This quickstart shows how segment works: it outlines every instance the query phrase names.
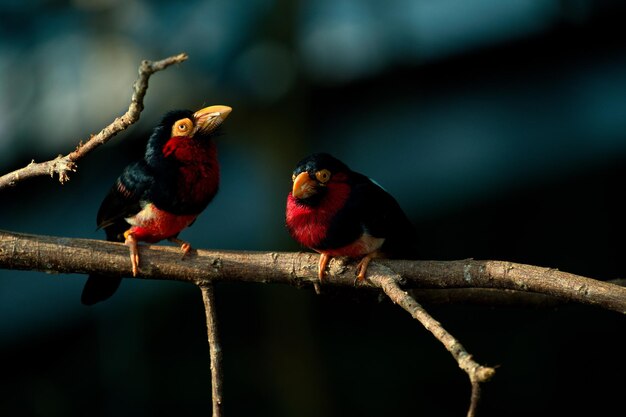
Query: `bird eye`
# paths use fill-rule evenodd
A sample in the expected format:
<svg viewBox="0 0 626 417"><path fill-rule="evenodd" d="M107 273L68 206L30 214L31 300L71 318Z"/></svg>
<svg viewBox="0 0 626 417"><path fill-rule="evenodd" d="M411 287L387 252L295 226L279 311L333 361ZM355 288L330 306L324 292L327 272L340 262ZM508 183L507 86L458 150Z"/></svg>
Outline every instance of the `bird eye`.
<svg viewBox="0 0 626 417"><path fill-rule="evenodd" d="M182 137L187 137L187 136L191 137L193 134L193 128L194 126L192 121L188 118L184 118L176 121L172 126L171 130L172 138L177 136Z"/></svg>
<svg viewBox="0 0 626 417"><path fill-rule="evenodd" d="M321 170L316 172L315 174L316 178L320 183L324 183L328 182L331 176L331 175L330 171L323 169Z"/></svg>

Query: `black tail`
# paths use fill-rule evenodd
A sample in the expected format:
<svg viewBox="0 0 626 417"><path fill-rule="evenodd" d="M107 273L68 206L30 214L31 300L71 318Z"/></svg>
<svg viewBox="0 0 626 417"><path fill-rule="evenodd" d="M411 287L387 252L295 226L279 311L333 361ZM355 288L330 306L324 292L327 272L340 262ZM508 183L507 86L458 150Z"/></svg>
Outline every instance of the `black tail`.
<svg viewBox="0 0 626 417"><path fill-rule="evenodd" d="M122 278L120 277L114 277L103 275L89 275L83 290L81 297L82 304L87 305L92 305L98 302L106 300L114 294L121 282Z"/></svg>
<svg viewBox="0 0 626 417"><path fill-rule="evenodd" d="M121 282L121 277L110 276L98 274L90 274L86 282L81 297L82 304L87 305L92 305L110 298L117 290ZM109 221L103 220L103 208L107 207L111 200L115 196L114 187L100 207L97 218L98 228L104 228L107 241L116 242L124 242L123 233L129 226L122 217Z"/></svg>

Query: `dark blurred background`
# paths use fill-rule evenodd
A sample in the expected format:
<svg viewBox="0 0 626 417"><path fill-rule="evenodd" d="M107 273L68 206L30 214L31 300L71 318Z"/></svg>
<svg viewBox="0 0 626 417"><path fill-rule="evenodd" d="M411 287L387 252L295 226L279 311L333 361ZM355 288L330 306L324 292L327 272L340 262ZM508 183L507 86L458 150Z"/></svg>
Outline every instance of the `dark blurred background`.
<svg viewBox="0 0 626 417"><path fill-rule="evenodd" d="M0 229L30 233L102 239L94 220L100 201L124 165L140 155L147 136L162 113L175 108L197 109L208 104L228 104L234 108L219 143L223 179L220 194L194 225L180 235L198 248L261 250L299 250L283 228L284 204L294 163L312 151L328 151L378 181L396 197L420 231L423 259L499 259L551 267L600 279L624 278L624 181L626 169L626 4L616 0L341 0L277 1L15 0L0 4L0 173L66 153L126 110L139 62L187 51L190 60L152 76L141 121L81 161L69 184L41 177L0 193ZM113 299L89 309L79 303L84 276L0 270L0 416L193 416L210 414L209 358L200 292L189 284L127 279ZM313 293L310 288L224 283L216 286L224 356L226 416L460 416L465 414L471 391L466 377L442 346L402 310L363 291ZM482 363L499 366L495 379L485 387L481 416L614 415L624 408L624 316L587 306L569 305L541 309L525 306L433 305L430 310Z"/></svg>

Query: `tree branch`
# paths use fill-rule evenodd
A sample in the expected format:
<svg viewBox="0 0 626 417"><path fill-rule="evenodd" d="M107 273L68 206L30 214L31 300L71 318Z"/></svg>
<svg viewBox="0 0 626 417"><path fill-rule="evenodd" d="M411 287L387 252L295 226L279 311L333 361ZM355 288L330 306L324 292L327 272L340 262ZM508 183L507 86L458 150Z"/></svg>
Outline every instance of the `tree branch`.
<svg viewBox="0 0 626 417"><path fill-rule="evenodd" d="M500 261L475 260L437 261L376 260L373 264L385 265L402 277L402 286L409 288L487 288L538 293L560 298L566 301L594 305L621 313L626 313L626 288L607 282L600 281L552 269ZM141 263L140 278L167 279L191 282L199 286L218 281L230 281L271 283L281 283L299 286L318 283L317 272L318 255L314 253L247 252L197 250L181 261L178 247L140 245ZM97 273L115 276L131 276L127 245L97 240L32 235L0 231L0 268L86 274ZM353 286L355 273L355 263L337 259L332 259L326 285ZM375 284L367 280L361 286L375 288Z"/></svg>
<svg viewBox="0 0 626 417"><path fill-rule="evenodd" d="M212 397L212 417L220 417L222 414L222 373L221 348L218 335L216 307L214 293L214 289L212 284L208 284L200 287L205 308L207 327L207 333L210 352L210 365L211 375Z"/></svg>
<svg viewBox="0 0 626 417"><path fill-rule="evenodd" d="M91 136L88 142L79 144L75 150L64 156L60 155L53 159L45 162L37 163L33 161L27 166L4 175L0 177L0 190L13 185L20 181L37 176L48 175L52 177L57 174L62 184L69 180L69 172L75 172L77 166L76 162L97 147L105 143L119 132L138 121L143 108L143 100L148 87L148 82L151 75L174 64L183 62L187 59L187 55L183 53L158 61L142 61L138 71L139 75L133 86L133 92L128 110L121 116L116 119L97 134Z"/></svg>
<svg viewBox="0 0 626 417"><path fill-rule="evenodd" d="M454 357L460 367L468 374L472 388L468 417L474 417L481 392L481 385L494 375L495 369L478 364L460 343L449 333L412 297L400 286L417 288L418 292L426 288L441 289L491 290L497 289L515 293L524 292L544 294L564 300L593 305L622 313L626 312L626 288L611 283L599 281L547 268L497 261L426 261L378 260L370 265L367 280L360 286L382 289L389 298L408 312L438 339ZM205 306L211 360L213 417L221 416L221 352L217 336L214 299L212 283L216 281L267 282L296 285L315 284L319 282L317 274L318 254L310 253L249 252L198 250L181 260L178 248L171 247L140 245L141 267L139 278L166 279L190 282L201 288ZM32 235L0 231L0 268L86 274L91 273L114 276L131 276L131 267L128 257L128 248L123 244L94 240ZM353 286L356 272L355 263L333 258L325 285Z"/></svg>
<svg viewBox="0 0 626 417"><path fill-rule="evenodd" d="M566 300L545 294L506 289L490 288L443 288L438 289L420 288L413 288L408 290L410 295L423 304L464 304L483 305L493 307L509 307L518 306L538 308L551 308L567 304ZM626 286L626 279L614 279L605 281L615 285Z"/></svg>
<svg viewBox="0 0 626 417"><path fill-rule="evenodd" d="M466 372L470 380L472 391L470 405L467 416L474 417L480 396L480 384L488 381L496 373L494 368L482 366L473 360L472 356L451 334L405 291L397 284L402 278L386 267L381 266L368 270L369 280L384 291L393 302L399 305L436 337L452 355L457 362L460 368Z"/></svg>

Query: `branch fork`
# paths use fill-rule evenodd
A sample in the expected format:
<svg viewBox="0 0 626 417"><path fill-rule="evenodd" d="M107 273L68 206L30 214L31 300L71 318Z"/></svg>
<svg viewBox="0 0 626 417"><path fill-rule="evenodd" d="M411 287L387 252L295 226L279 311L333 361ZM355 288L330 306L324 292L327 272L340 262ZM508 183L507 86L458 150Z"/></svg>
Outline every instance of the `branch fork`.
<svg viewBox="0 0 626 417"><path fill-rule="evenodd" d="M69 156L58 155L58 157L51 161L50 168L50 176L54 177L55 172L58 175L60 184L63 184L69 180L68 172L76 172L77 168L77 164L70 160Z"/></svg>
<svg viewBox="0 0 626 417"><path fill-rule="evenodd" d="M133 93L129 107L125 114L117 118L97 134L91 136L87 142L79 144L75 150L65 156L60 155L54 159L45 162L37 163L33 161L24 167L4 175L0 177L0 191L4 188L14 186L19 182L33 177L47 175L53 176L58 173L60 183L63 184L70 180L69 173L76 171L76 162L99 146L105 143L118 133L138 121L144 107L143 102L148 86L148 81L151 75L174 64L183 62L188 58L186 54L182 53L159 61L142 61L138 71L139 75L133 86Z"/></svg>
<svg viewBox="0 0 626 417"><path fill-rule="evenodd" d="M481 365L473 360L473 358L462 345L407 292L400 287L402 277L386 266L378 265L368 270L368 280L381 289L393 302L401 307L417 320L441 342L452 355L461 369L468 375L472 388L470 405L467 416L472 417L476 415L476 410L480 397L480 384L486 382L492 378L495 373L494 368Z"/></svg>

